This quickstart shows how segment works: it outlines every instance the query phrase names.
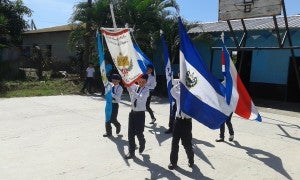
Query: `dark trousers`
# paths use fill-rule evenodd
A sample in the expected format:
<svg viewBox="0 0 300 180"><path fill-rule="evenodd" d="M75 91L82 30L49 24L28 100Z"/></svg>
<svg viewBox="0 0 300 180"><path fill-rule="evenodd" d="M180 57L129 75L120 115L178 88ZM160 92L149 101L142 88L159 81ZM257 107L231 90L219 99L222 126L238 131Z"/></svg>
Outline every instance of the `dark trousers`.
<svg viewBox="0 0 300 180"><path fill-rule="evenodd" d="M146 104L146 109L149 113L151 117L151 119L155 119L153 111L150 107L150 104L152 96L152 92L151 91L147 99Z"/></svg>
<svg viewBox="0 0 300 180"><path fill-rule="evenodd" d="M111 116L110 121L109 121L105 123L106 131L107 134L110 135L112 134L112 128L111 123L114 124L115 127L118 128L121 126L117 119L118 114L119 104L117 103L112 103L112 112Z"/></svg>
<svg viewBox="0 0 300 180"><path fill-rule="evenodd" d="M228 127L229 133L230 135L234 135L234 132L231 122L232 113L227 120L220 126L220 138L224 139L225 129L225 122L227 126Z"/></svg>
<svg viewBox="0 0 300 180"><path fill-rule="evenodd" d="M135 142L135 136L137 136L139 143L140 147L143 146L145 146L145 140L143 132L144 132L145 120L145 112L143 111L135 112L137 111L131 111L129 114L128 134L129 148L129 152L130 154L134 154L136 145Z"/></svg>
<svg viewBox="0 0 300 180"><path fill-rule="evenodd" d="M182 145L183 145L187 155L189 163L194 163L194 154L192 146L192 124L191 119L186 119L176 118L174 125L173 134L171 151L170 158L170 162L175 165L176 165L178 160L179 142L181 138Z"/></svg>
<svg viewBox="0 0 300 180"><path fill-rule="evenodd" d="M91 89L93 82L93 77L87 77L85 80L83 87L81 90L83 93L86 88L88 92L91 93Z"/></svg>

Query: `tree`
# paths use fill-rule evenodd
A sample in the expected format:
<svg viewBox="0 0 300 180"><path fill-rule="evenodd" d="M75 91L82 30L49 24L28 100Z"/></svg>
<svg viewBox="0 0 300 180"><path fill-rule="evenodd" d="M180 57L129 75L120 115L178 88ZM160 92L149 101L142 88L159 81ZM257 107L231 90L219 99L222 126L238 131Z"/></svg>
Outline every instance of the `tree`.
<svg viewBox="0 0 300 180"><path fill-rule="evenodd" d="M29 26L23 18L25 16L31 16L32 11L27 7L24 5L22 0L11 1L7 0L0 0L0 43L2 47L8 46L11 45L17 45L21 44L22 40L21 35L24 30Z"/></svg>
<svg viewBox="0 0 300 180"><path fill-rule="evenodd" d="M169 25L168 22L172 23L173 19L169 17L174 17L175 14L166 8L175 6L174 2L170 0L114 0L114 9L116 21L118 27L125 27L126 24L134 30L134 35L137 42L143 51L150 57L154 51L155 47L155 43L159 38L159 30L166 27L162 25ZM71 47L77 47L75 46L84 40L81 38L77 39L74 37L78 37L79 32L88 34L94 38L95 31L101 27L113 27L110 11L110 0L98 0L92 4L91 9L86 2L80 3L76 6L71 21L75 23L76 22L84 23L91 22L91 32L85 31L85 33L82 29L72 32L70 38L72 38L71 43ZM152 46L149 49L149 44Z"/></svg>

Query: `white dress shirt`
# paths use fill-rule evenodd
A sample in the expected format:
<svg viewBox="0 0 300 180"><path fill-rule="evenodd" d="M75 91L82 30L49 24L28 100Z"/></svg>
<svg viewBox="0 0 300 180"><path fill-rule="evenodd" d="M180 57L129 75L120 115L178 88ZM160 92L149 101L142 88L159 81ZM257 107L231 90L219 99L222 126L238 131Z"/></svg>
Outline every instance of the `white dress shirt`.
<svg viewBox="0 0 300 180"><path fill-rule="evenodd" d="M112 102L115 103L120 103L121 98L123 91L123 89L121 85L112 85L112 98L114 98Z"/></svg>
<svg viewBox="0 0 300 180"><path fill-rule="evenodd" d="M139 86L135 84L134 84L126 89L128 90L128 91L130 95L132 106L132 110L135 111L146 111L146 102L149 95L149 88L147 86L141 87L139 92L137 92ZM136 106L133 105L135 104L134 102L136 101Z"/></svg>
<svg viewBox="0 0 300 180"><path fill-rule="evenodd" d="M192 118L190 117L184 113L182 111L181 113L180 102L180 83L179 83L177 84L172 87L170 93L171 91L171 94L176 101L177 110L176 111L176 117L179 118Z"/></svg>
<svg viewBox="0 0 300 180"><path fill-rule="evenodd" d="M156 77L151 74L148 74L148 78L146 86L148 87L150 91L153 91L157 84L156 79Z"/></svg>

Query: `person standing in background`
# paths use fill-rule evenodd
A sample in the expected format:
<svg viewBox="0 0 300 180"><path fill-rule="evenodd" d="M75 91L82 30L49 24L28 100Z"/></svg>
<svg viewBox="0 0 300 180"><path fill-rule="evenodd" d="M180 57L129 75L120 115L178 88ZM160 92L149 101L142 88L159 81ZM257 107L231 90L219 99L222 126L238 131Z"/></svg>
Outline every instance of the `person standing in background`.
<svg viewBox="0 0 300 180"><path fill-rule="evenodd" d="M149 65L148 64L147 69L148 78L146 86L150 89L149 90L150 93L146 103L146 108L150 115L152 120L150 123L151 124L155 124L153 123L157 120L156 119L154 115L153 111L150 106L151 100L151 98L153 94L153 92L157 84L155 75L154 74L154 69L153 65Z"/></svg>
<svg viewBox="0 0 300 180"><path fill-rule="evenodd" d="M93 63L89 63L89 65L86 70L86 78L83 86L81 90L81 91L83 94L86 88L89 94L93 93L91 91L91 89L94 79L95 70L93 66Z"/></svg>

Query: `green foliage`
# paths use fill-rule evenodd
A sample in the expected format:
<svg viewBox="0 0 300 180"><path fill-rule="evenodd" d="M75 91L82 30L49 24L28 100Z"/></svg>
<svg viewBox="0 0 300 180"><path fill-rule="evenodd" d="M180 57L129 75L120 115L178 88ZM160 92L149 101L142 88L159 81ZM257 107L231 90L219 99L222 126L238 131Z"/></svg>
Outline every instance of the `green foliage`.
<svg viewBox="0 0 300 180"><path fill-rule="evenodd" d="M171 26L170 30L177 21L176 17L175 19L174 7L179 8L175 1L169 0L114 0L114 11L116 22L118 27L125 27L126 24L128 27L133 28L134 37L141 49L150 57L155 50L155 45L160 38L159 30L169 28L165 26ZM110 10L110 0L98 0L92 4L92 7L90 8L87 2L79 3L76 7L71 20L73 22L87 23L89 19L91 22L93 32L84 32L84 29L79 32L74 32L70 37L70 46L74 48L78 44L82 44L83 38L82 34L86 35L90 35L94 41L92 42L96 42L94 37L95 31L101 27L113 27L113 25ZM174 39L169 42L173 43ZM169 8L173 7L173 11ZM172 39L171 35L169 39Z"/></svg>
<svg viewBox="0 0 300 180"><path fill-rule="evenodd" d="M4 44L2 43L4 41L6 45L10 44L19 45L21 42L21 33L29 26L23 18L25 15L30 16L31 16L31 11L28 7L24 6L24 4L22 0L10 1L6 0L4 1L0 1L0 37L6 37L6 42L2 39L0 43L0 44ZM9 39L8 41L6 36L10 36L10 42Z"/></svg>
<svg viewBox="0 0 300 180"><path fill-rule="evenodd" d="M45 81L20 81L6 82L2 82L1 86L0 87L0 97L20 97L39 96L62 95L73 94L77 94L80 90L82 83L77 83L73 81L69 81L64 79L55 79L57 80Z"/></svg>

